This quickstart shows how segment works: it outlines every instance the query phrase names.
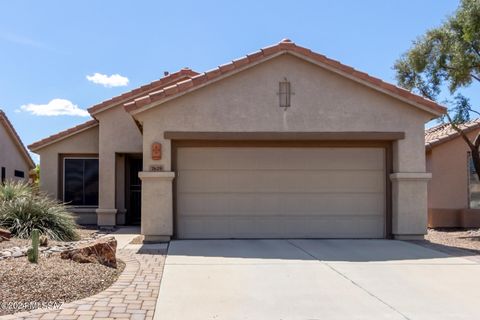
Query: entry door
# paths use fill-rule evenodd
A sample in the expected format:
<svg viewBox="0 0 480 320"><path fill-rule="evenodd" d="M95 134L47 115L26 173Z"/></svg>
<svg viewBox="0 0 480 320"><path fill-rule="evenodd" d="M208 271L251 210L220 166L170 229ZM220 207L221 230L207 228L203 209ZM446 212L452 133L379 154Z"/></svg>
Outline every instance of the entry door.
<svg viewBox="0 0 480 320"><path fill-rule="evenodd" d="M127 177L126 182L126 198L127 214L126 216L127 220L127 224L134 225L140 225L141 221L141 181L137 174L142 170L143 166L143 162L142 158L134 157L127 157L126 174Z"/></svg>
<svg viewBox="0 0 480 320"><path fill-rule="evenodd" d="M177 152L177 207L177 230L179 238L383 238L385 233L385 150L381 148L349 148L231 147L180 147Z"/></svg>

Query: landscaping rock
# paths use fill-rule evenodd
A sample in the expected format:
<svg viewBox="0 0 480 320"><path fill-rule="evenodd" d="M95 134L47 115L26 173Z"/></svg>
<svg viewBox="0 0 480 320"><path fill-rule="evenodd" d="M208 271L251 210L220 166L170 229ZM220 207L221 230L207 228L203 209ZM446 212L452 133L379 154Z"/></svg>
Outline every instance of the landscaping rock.
<svg viewBox="0 0 480 320"><path fill-rule="evenodd" d="M106 238L101 238L89 243L82 244L73 249L68 250L61 253L61 259L70 259L77 262L82 263L93 263L97 262L106 266L117 268L116 256L116 252L117 242L114 237L104 237Z"/></svg>
<svg viewBox="0 0 480 320"><path fill-rule="evenodd" d="M11 232L9 230L3 229L0 228L0 237L8 239L12 238L11 237Z"/></svg>
<svg viewBox="0 0 480 320"><path fill-rule="evenodd" d="M13 251L11 255L12 257L17 258L15 257L20 257L24 255L25 254L20 251Z"/></svg>

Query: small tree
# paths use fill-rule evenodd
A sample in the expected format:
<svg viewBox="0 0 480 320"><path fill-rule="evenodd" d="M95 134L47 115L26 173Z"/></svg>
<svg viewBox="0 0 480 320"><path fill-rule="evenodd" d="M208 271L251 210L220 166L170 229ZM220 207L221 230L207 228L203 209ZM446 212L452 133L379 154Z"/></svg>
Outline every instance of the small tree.
<svg viewBox="0 0 480 320"><path fill-rule="evenodd" d="M480 179L480 135L475 136L474 139L470 139L460 125L470 120L472 114L480 115L478 111L474 110L468 98L460 93L460 89L470 86L476 82L480 82L480 0L462 0L456 12L439 27L430 30L414 42L412 47L396 61L394 68L396 72L396 77L399 85L420 94L436 102L442 91L446 91L454 98L446 101L451 107L446 115L442 120L447 122L458 132L470 149L475 170Z"/></svg>

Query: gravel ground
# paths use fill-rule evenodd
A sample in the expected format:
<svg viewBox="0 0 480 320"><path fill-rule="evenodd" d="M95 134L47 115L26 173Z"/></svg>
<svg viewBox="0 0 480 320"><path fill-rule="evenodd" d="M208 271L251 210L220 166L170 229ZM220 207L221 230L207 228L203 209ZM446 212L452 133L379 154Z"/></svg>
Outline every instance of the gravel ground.
<svg viewBox="0 0 480 320"><path fill-rule="evenodd" d="M21 247L28 246L31 244L31 240L27 239L11 238L10 241L4 241L0 242L0 250L1 250L13 247ZM90 237L93 234L97 232L97 229L91 228L78 228L77 231L82 239ZM49 240L49 246L61 244L64 243L61 241L57 241Z"/></svg>
<svg viewBox="0 0 480 320"><path fill-rule="evenodd" d="M53 255L48 258L41 256L38 264L29 263L26 258L9 259L0 261L0 315L23 311L18 309L18 303L64 303L88 297L106 289L116 280L125 267L124 262L119 260L117 269L104 266L100 264L82 264L62 259L57 255ZM16 302L17 310L7 310Z"/></svg>
<svg viewBox="0 0 480 320"><path fill-rule="evenodd" d="M447 246L471 250L480 253L480 229L467 229L445 228L437 229L429 229L425 239L433 243L439 244Z"/></svg>

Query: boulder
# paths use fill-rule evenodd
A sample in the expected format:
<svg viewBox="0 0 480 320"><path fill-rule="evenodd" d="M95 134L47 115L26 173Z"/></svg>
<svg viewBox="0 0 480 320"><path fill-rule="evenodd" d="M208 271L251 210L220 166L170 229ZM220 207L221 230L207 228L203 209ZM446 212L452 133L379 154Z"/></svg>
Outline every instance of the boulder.
<svg viewBox="0 0 480 320"><path fill-rule="evenodd" d="M11 237L11 232L8 230L0 228L0 237L7 239L10 239Z"/></svg>
<svg viewBox="0 0 480 320"><path fill-rule="evenodd" d="M103 237L105 238L100 238L92 242L84 244L72 249L64 251L60 254L62 259L70 259L77 262L82 263L99 263L110 267L117 268L116 257L116 252L117 242L114 237Z"/></svg>

